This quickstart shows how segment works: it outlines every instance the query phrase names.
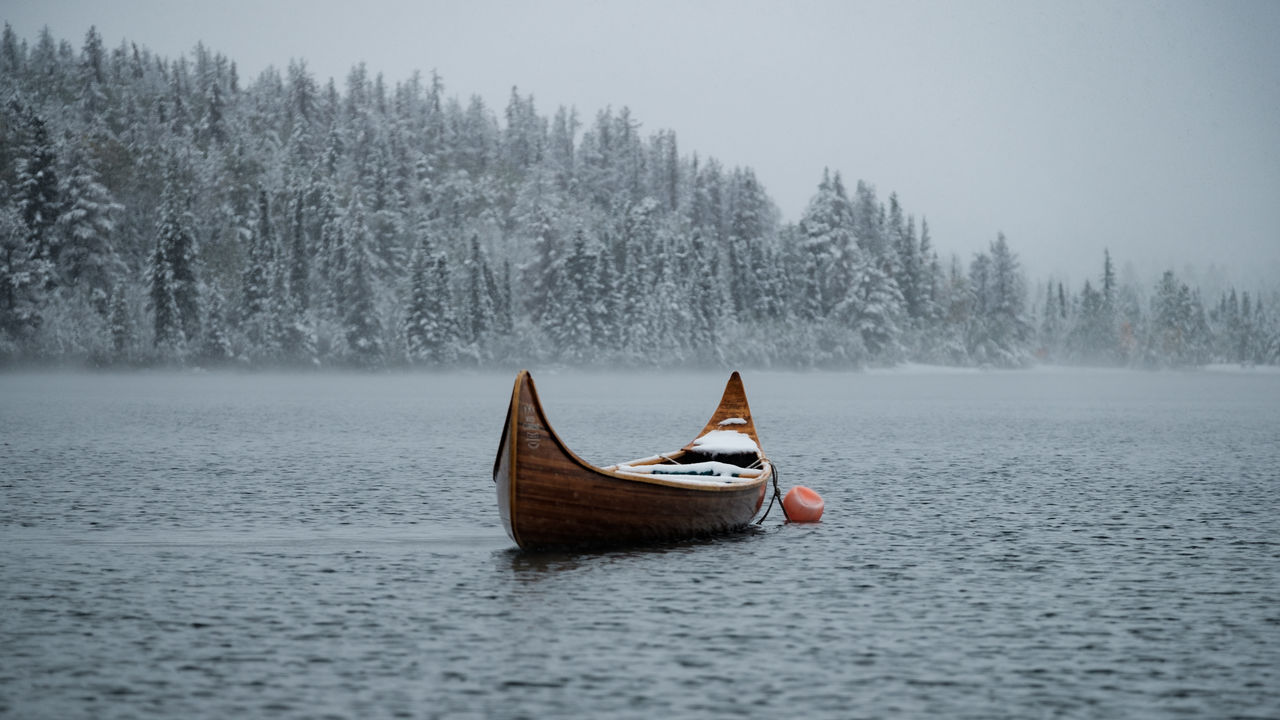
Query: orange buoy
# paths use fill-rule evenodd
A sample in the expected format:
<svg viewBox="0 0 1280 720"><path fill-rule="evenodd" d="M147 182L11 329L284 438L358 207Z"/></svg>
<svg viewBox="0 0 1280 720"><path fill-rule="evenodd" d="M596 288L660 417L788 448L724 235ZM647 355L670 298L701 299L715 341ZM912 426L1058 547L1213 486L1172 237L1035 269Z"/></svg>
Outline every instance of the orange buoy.
<svg viewBox="0 0 1280 720"><path fill-rule="evenodd" d="M789 522L819 522L824 509L824 501L818 493L804 486L795 486L788 491L783 500L783 505Z"/></svg>

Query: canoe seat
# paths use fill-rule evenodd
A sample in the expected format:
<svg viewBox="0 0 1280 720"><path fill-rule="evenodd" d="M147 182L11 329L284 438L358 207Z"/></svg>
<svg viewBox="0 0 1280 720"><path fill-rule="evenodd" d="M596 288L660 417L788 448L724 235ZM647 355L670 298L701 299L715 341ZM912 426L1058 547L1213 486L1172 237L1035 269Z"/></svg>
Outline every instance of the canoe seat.
<svg viewBox="0 0 1280 720"><path fill-rule="evenodd" d="M688 450L681 458L682 463L720 462L744 468L748 468L758 463L759 459L758 454L752 453L717 454L713 455L694 450Z"/></svg>

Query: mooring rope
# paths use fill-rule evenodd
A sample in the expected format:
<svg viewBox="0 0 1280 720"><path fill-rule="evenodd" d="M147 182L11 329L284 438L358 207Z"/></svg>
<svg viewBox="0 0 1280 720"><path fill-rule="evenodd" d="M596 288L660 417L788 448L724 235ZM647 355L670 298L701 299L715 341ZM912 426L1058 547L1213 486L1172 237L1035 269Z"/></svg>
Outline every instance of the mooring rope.
<svg viewBox="0 0 1280 720"><path fill-rule="evenodd" d="M783 503L778 481L778 470L775 462L770 461L772 473L772 479L774 491L766 511L756 523L757 525L761 525L767 517L772 508L774 501L777 500L779 505L782 509L786 521L790 523L789 516Z"/></svg>

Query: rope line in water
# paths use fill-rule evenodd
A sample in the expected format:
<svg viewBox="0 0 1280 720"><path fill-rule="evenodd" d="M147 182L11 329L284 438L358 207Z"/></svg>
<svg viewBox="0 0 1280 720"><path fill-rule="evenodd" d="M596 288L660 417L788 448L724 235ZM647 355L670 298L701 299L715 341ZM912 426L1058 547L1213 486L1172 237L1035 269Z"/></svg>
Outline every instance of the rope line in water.
<svg viewBox="0 0 1280 720"><path fill-rule="evenodd" d="M775 462L770 461L772 468L772 479L774 492L770 499L770 503L765 512L755 524L761 525L767 517L773 506L775 500L777 500L787 522L790 522L789 516L783 503L778 481L778 470Z"/></svg>

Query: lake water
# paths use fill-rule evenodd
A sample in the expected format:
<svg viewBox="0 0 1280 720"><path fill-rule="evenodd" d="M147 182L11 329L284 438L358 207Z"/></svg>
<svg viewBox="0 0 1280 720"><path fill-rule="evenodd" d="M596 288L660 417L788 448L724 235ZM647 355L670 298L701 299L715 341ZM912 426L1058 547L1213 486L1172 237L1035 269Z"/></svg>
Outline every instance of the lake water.
<svg viewBox="0 0 1280 720"><path fill-rule="evenodd" d="M533 555L516 552L500 527L490 472L514 375L0 374L0 715L18 718L485 717L777 718L1280 717L1280 375L1259 373L963 372L913 370L846 374L745 373L744 377L763 445L780 467L782 485L806 484L826 497L826 515L817 525L784 525L776 508L760 529L721 539L626 551ZM715 406L728 373L619 375L534 372L551 423L580 455L603 464L676 448L691 439Z"/></svg>

